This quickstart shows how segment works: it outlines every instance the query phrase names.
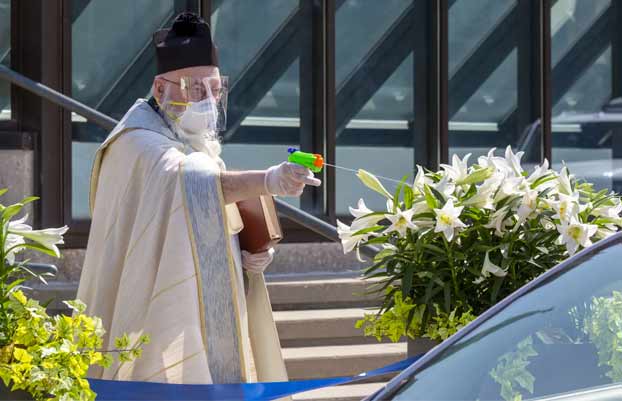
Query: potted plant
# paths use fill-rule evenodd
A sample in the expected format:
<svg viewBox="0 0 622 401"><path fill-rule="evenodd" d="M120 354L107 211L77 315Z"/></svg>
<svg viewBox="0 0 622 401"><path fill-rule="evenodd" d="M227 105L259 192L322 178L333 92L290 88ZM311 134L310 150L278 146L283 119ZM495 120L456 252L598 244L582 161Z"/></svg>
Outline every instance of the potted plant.
<svg viewBox="0 0 622 401"><path fill-rule="evenodd" d="M34 273L27 268L27 260L18 261L17 257L21 251L28 249L57 257L61 257L57 245L63 243L63 236L68 227L34 230L26 223L27 216L16 219L26 204L35 201L37 197L30 197L10 206L0 205L0 376L0 399L59 400L94 400L96 395L90 388L86 377L87 371L91 365L110 366L113 361L111 353L116 353L121 363L141 356L141 346L149 341L148 336L142 336L134 347L130 347L127 335L116 339L117 350L102 350L103 327L100 318L85 315L86 306L80 300L64 301L73 312L72 316L60 315L50 316L39 302L29 298L22 292L25 281L30 278L36 278L46 283L44 275ZM8 191L2 188L0 196Z"/></svg>
<svg viewBox="0 0 622 401"><path fill-rule="evenodd" d="M546 160L531 172L524 171L520 162L523 152L514 153L508 146L503 157L496 156L493 149L469 166L470 154L461 159L454 154L451 165L443 164L439 171L425 171L419 165L413 182L406 183L406 176L393 193L388 192L377 178L364 170L359 170L358 177L365 185L386 198L387 210L371 211L361 198L356 208L349 207L354 218L350 226L338 220L338 230L345 254L367 244L379 244L382 249L363 273L364 279L375 279L371 290L384 296L378 313L366 315L357 325L368 335L393 339L425 337L438 341L445 339L485 310L526 283L579 250L618 231L622 223L620 216L622 204L618 195L606 190L596 191L590 183L577 181L565 165L560 171L551 170Z"/></svg>

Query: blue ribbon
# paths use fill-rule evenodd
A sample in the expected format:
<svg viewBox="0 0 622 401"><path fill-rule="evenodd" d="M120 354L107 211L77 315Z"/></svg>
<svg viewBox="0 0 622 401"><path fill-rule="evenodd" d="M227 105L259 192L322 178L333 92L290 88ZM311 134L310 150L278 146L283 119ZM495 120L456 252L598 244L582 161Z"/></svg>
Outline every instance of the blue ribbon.
<svg viewBox="0 0 622 401"><path fill-rule="evenodd" d="M226 400L237 401L265 401L272 400L298 393L330 386L341 385L390 373L399 372L413 363L424 354L421 354L390 365L354 376L307 380L301 381L223 384L194 385L190 384L169 384L159 383L89 379L91 389L97 393L97 400L102 401L204 401L222 401Z"/></svg>

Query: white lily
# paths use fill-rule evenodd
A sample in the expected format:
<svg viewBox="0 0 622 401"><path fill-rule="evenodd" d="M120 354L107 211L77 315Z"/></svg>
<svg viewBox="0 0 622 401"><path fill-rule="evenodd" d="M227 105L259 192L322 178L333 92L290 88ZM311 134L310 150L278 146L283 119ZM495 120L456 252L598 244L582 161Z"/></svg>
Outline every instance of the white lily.
<svg viewBox="0 0 622 401"><path fill-rule="evenodd" d="M461 160L458 155L454 154L452 158L452 165L444 164L439 165L454 182L459 182L465 179L468 175L468 167L467 163L472 153L469 153Z"/></svg>
<svg viewBox="0 0 622 401"><path fill-rule="evenodd" d="M337 231L343 247L344 254L351 252L358 244L359 242L367 240L371 234L369 233L356 235L352 235L365 227L359 227L354 224L350 226L338 220L337 221Z"/></svg>
<svg viewBox="0 0 622 401"><path fill-rule="evenodd" d="M56 257L60 257L60 251L56 245L64 243L63 236L69 228L65 226L58 228L50 228L38 230L33 230L31 226L25 223L28 216L26 215L22 218L8 223L8 233L25 238L37 243L50 250L53 251ZM15 241L19 241L14 238L12 239ZM21 249L17 249L18 252Z"/></svg>
<svg viewBox="0 0 622 401"><path fill-rule="evenodd" d="M410 209L403 211L398 208L395 214L386 214L385 217L393 223L382 233L389 233L395 231L399 233L400 237L405 237L406 235L407 229L417 230L419 228L411 221L415 211L412 209Z"/></svg>
<svg viewBox="0 0 622 401"><path fill-rule="evenodd" d="M544 162L540 165L536 166L531 174L527 179L527 181L530 185L534 183L539 179L544 176L548 174L554 174L549 168L549 163L547 159L544 159ZM536 188L541 188L541 190L551 187L555 186L555 180L551 179L551 180L541 184Z"/></svg>
<svg viewBox="0 0 622 401"><path fill-rule="evenodd" d="M489 250L485 255L485 259L480 273L480 277L473 281L473 283L478 284L484 281L484 279L488 278L491 274L498 277L503 277L507 275L507 271L496 265L490 261L489 254Z"/></svg>
<svg viewBox="0 0 622 401"><path fill-rule="evenodd" d="M454 184L449 181L449 179L448 175L443 175L440 181L433 185L431 186L435 189L444 196L446 197L444 198L449 198L454 192L456 188Z"/></svg>
<svg viewBox="0 0 622 401"><path fill-rule="evenodd" d="M515 154L513 152L511 146L507 146L505 153L505 160L507 164L510 168L517 176L521 176L523 170L521 165L520 160L524 154L524 151L520 151Z"/></svg>
<svg viewBox="0 0 622 401"><path fill-rule="evenodd" d="M609 227L600 227L602 228L598 228L597 233L596 231L595 237L599 240L607 238L617 233L617 229L613 229Z"/></svg>
<svg viewBox="0 0 622 401"><path fill-rule="evenodd" d="M392 195L388 192L380 182L377 177L363 169L358 169L357 176L364 185L389 199L392 199Z"/></svg>
<svg viewBox="0 0 622 401"><path fill-rule="evenodd" d="M364 228L371 227L384 218L384 215L375 215L369 216L370 213L374 212L366 206L364 200L360 198L357 205L356 209L350 206L349 209L350 213L355 217L355 222L357 222L357 226Z"/></svg>
<svg viewBox="0 0 622 401"><path fill-rule="evenodd" d="M494 198L494 201L497 202L509 196L522 196L524 193L523 188L525 188L524 181L525 181L524 177L505 177L501 182L497 191Z"/></svg>
<svg viewBox="0 0 622 401"><path fill-rule="evenodd" d="M524 194L521 203L517 212L518 220L517 225L523 222L536 210L538 195L538 191L528 189Z"/></svg>
<svg viewBox="0 0 622 401"><path fill-rule="evenodd" d="M494 212L490 217L489 223L483 226L486 228L495 228L495 235L501 237L505 234L506 228L510 223L508 218L506 218L509 208L508 206L505 206L500 209Z"/></svg>
<svg viewBox="0 0 622 401"><path fill-rule="evenodd" d="M491 148L488 152L487 156L480 156L478 159L478 164L483 168L492 168L494 169L496 167L494 161L495 156L494 155L496 148Z"/></svg>
<svg viewBox="0 0 622 401"><path fill-rule="evenodd" d="M414 194L422 194L423 192L424 185L431 185L433 184L432 180L428 177L426 177L423 168L419 165L417 165L417 173L414 179L412 187Z"/></svg>
<svg viewBox="0 0 622 401"><path fill-rule="evenodd" d="M572 189L571 183L572 175L570 175L567 166L563 166L558 176L558 190L561 194L570 195L574 195Z"/></svg>
<svg viewBox="0 0 622 401"><path fill-rule="evenodd" d="M622 211L622 204L619 199L616 197L611 200L614 202L614 205L602 206L596 208L590 213L594 216L602 217L614 220L618 220Z"/></svg>
<svg viewBox="0 0 622 401"><path fill-rule="evenodd" d="M557 213L552 217L558 219L562 221L567 221L578 213L580 210L578 198L578 195L566 195L562 193L558 193L559 199L558 201L549 201L551 206Z"/></svg>
<svg viewBox="0 0 622 401"><path fill-rule="evenodd" d="M442 209L433 209L437 217L437 220L434 232L442 232L449 242L453 239L455 231L466 226L459 218L464 206L454 207L452 199L449 199L443 207Z"/></svg>
<svg viewBox="0 0 622 401"><path fill-rule="evenodd" d="M467 199L462 200L463 205L471 206L483 209L494 209L492 196L493 192L491 187L487 187L482 184L477 190L474 195Z"/></svg>
<svg viewBox="0 0 622 401"><path fill-rule="evenodd" d="M565 244L570 255L574 254L580 246L585 248L592 245L591 237L599 230L597 225L581 223L574 217L572 217L568 220L562 220L561 224L557 226L557 230L561 235L560 239L561 243Z"/></svg>

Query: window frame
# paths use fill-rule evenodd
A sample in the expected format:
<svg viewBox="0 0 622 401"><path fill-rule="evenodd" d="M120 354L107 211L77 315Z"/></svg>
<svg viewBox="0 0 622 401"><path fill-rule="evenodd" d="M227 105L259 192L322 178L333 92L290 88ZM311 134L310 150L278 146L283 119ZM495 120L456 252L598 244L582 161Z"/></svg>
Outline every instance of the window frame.
<svg viewBox="0 0 622 401"><path fill-rule="evenodd" d="M66 238L66 247L86 247L91 221L71 219L71 113L12 86L12 120L0 122L0 148L34 149L36 153L36 191L45 201L39 203L35 215L38 226L70 225L71 229ZM414 51L414 84L417 88L414 98L414 123L409 125L415 149L415 163L434 170L449 159L448 76L448 10L456 0L413 0L417 11L416 35L412 39ZM311 31L300 57L301 107L300 142L302 150L324 154L327 163L334 163L336 150L335 23L336 7L346 0L300 0L300 7L311 19ZM11 1L12 62L12 68L63 93L69 93L71 84L71 0L37 0L37 7L26 7L17 0ZM520 89L518 108L524 103L520 99L531 98L533 102L520 121L541 121L539 153L528 157L536 162L551 160L552 146L551 119L551 8L556 0L517 0L517 5L529 20L529 34L516 43L528 55L519 60L518 73L529 77L527 87ZM333 225L337 220L350 221L352 216L336 215L335 169L325 168L319 176L324 184L318 188L308 188L301 197L301 208ZM608 12L613 13L614 27L612 37L613 96L622 96L622 35L614 35L622 24L622 5L613 0ZM284 219L285 242L328 241L318 235ZM196 0L203 17L209 20L216 0ZM33 30L18 32L17 26L30 26Z"/></svg>

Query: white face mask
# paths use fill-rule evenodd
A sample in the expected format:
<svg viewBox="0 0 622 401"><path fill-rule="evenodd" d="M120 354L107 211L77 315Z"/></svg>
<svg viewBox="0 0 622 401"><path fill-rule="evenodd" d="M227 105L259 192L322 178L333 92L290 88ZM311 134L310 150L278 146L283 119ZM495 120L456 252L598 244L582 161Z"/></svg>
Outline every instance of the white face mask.
<svg viewBox="0 0 622 401"><path fill-rule="evenodd" d="M198 102L191 103L180 117L177 123L180 129L191 135L200 135L205 133L208 131L216 131L218 119L218 112L216 104L213 98L209 97Z"/></svg>

